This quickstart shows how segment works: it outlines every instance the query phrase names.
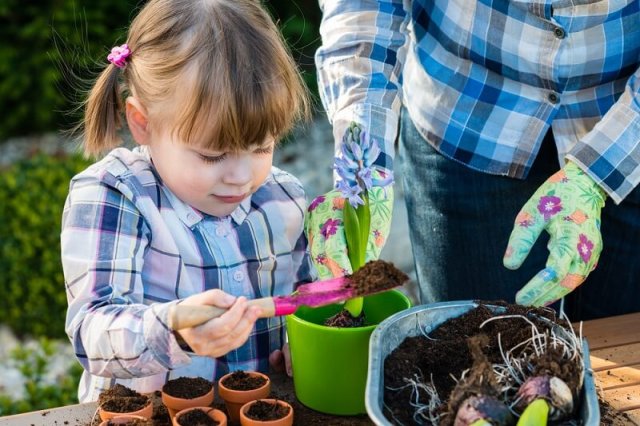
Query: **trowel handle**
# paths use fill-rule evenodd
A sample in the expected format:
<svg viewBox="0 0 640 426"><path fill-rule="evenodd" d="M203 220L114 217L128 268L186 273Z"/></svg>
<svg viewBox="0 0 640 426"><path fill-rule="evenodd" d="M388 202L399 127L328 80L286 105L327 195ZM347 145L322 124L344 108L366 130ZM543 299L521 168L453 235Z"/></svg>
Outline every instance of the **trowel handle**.
<svg viewBox="0 0 640 426"><path fill-rule="evenodd" d="M205 323L224 314L229 309L208 305L190 305L176 304L171 307L169 311L168 326L173 330L179 330L187 328L191 328ZM259 306L262 310L261 318L271 317L275 315L275 307L273 298L269 297L267 298L253 299L248 301L248 306Z"/></svg>

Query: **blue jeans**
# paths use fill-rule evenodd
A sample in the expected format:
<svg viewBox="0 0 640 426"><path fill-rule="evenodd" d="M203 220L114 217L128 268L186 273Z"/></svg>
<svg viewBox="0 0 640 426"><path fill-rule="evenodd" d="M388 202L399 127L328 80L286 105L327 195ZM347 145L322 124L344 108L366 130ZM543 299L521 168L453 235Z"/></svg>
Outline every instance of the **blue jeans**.
<svg viewBox="0 0 640 426"><path fill-rule="evenodd" d="M522 266L514 271L504 268L502 260L516 215L535 190L550 176L559 169L555 145L551 131L546 135L532 169L526 179L522 180L478 172L440 154L419 134L405 109L402 114L399 151L410 230L421 303L473 299L514 301L515 293L545 266L548 255L547 249L548 235L543 233ZM597 267L583 284L565 298L565 311L572 321L583 320L640 311L640 187L638 187L618 206L608 199L602 213L602 231L604 248Z"/></svg>

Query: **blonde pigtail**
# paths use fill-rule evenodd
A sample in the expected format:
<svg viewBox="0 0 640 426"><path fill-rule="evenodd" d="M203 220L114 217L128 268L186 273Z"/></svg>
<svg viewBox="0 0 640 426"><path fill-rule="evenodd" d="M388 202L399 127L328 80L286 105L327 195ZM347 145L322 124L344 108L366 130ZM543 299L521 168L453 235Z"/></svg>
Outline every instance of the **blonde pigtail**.
<svg viewBox="0 0 640 426"><path fill-rule="evenodd" d="M110 63L99 76L90 92L85 104L84 129L83 135L85 155L96 156L105 151L113 148L121 144L121 138L118 133L123 121L124 107L122 92L119 81L120 68Z"/></svg>

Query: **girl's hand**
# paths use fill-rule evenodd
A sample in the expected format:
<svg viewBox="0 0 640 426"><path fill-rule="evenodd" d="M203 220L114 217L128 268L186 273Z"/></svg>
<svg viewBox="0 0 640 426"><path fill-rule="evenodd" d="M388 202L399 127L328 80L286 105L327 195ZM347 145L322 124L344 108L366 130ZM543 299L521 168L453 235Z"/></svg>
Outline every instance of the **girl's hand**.
<svg viewBox="0 0 640 426"><path fill-rule="evenodd" d="M269 357L269 361L271 366L274 371L279 372L285 372L290 377L292 377L292 368L290 352L288 343L285 343L282 348L282 350L276 350L271 353Z"/></svg>
<svg viewBox="0 0 640 426"><path fill-rule="evenodd" d="M177 332L197 355L217 358L244 344L249 336L260 313L260 307L248 307L246 297L235 297L216 289L207 291L187 298L180 304L184 305L212 305L229 309L224 314L196 327L181 330Z"/></svg>

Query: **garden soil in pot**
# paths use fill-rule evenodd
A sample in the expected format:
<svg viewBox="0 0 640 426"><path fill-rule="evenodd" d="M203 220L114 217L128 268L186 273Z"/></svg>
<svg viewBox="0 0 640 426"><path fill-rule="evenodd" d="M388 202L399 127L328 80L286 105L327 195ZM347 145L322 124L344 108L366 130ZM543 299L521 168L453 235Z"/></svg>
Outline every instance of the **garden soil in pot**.
<svg viewBox="0 0 640 426"><path fill-rule="evenodd" d="M448 320L426 335L408 337L384 360L384 414L392 423L406 425L435 423L445 426L454 424L457 412L466 397L475 394L492 394L508 404L516 399L517 382L512 383L513 390L508 390L509 379L496 380L494 370L508 377L505 369L496 369L496 365L504 365L505 355L510 349L523 347L526 341L531 341L534 326L540 333L548 333L553 324L560 324L568 330L571 324L556 318L555 311L544 308L532 308L498 302L486 302L486 304L503 306L506 312L498 314L483 304L460 316ZM530 371L525 371L524 376L554 376L565 382L570 390L574 401L578 401L582 382L582 364L579 356L572 359L562 352L563 346L546 345L544 351L528 360ZM413 417L421 407L423 416Z"/></svg>

